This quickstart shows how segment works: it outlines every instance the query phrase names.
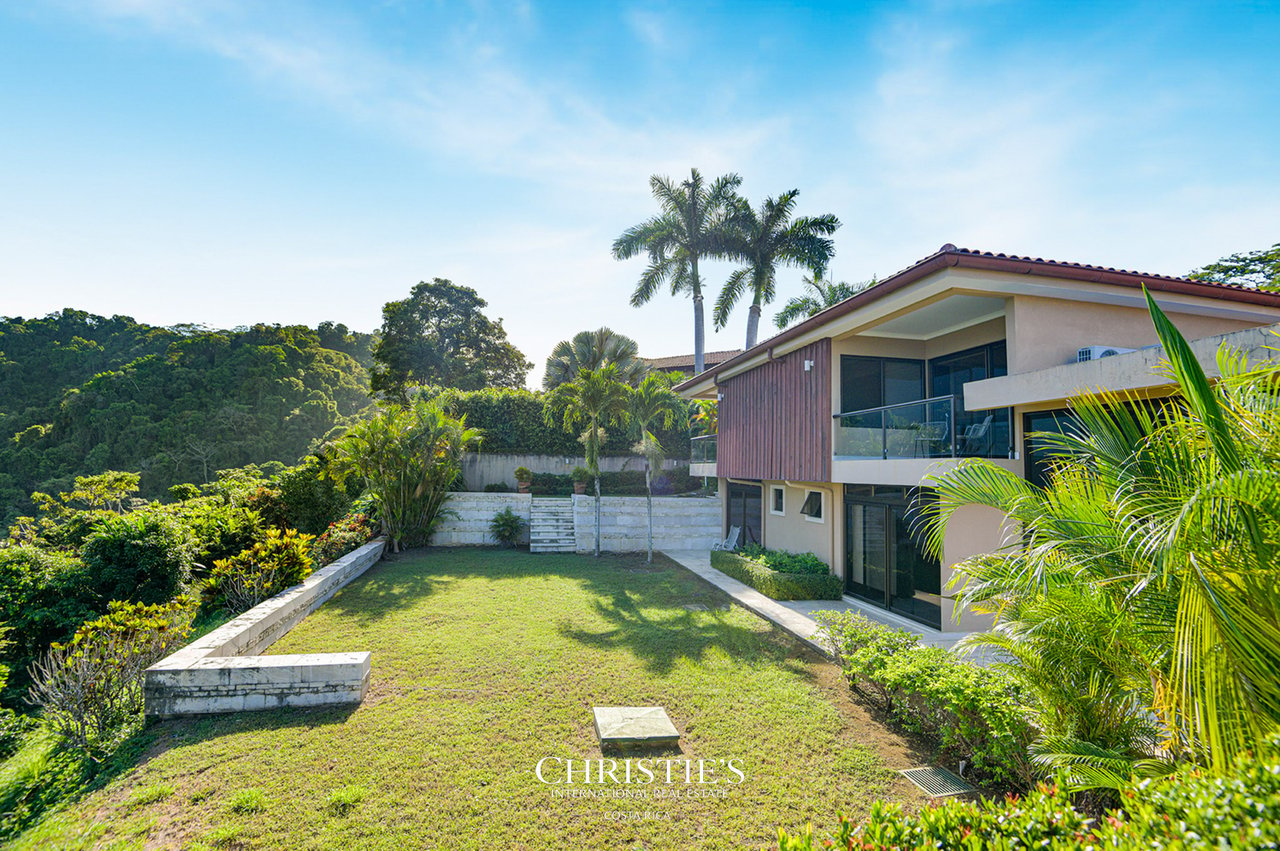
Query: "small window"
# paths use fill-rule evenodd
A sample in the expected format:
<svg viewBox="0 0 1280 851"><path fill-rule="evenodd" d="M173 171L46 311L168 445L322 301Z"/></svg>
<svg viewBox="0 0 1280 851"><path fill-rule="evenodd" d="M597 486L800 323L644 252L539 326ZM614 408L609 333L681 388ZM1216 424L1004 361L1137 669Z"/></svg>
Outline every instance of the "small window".
<svg viewBox="0 0 1280 851"><path fill-rule="evenodd" d="M823 506L822 493L818 491L808 491L804 502L799 512L812 522L822 522L823 516Z"/></svg>
<svg viewBox="0 0 1280 851"><path fill-rule="evenodd" d="M781 516L785 516L785 489L782 487L771 487L771 504L770 509L772 514Z"/></svg>

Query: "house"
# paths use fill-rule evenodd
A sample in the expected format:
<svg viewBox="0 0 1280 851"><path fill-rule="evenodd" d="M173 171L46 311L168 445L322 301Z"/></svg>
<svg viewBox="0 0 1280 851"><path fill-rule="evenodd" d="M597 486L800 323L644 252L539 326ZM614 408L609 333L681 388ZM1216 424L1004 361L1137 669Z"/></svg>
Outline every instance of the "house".
<svg viewBox="0 0 1280 851"><path fill-rule="evenodd" d="M687 375L693 375L695 358L693 353L657 358L641 358L652 370ZM742 353L741 349L709 352L704 352L704 369L710 369Z"/></svg>
<svg viewBox="0 0 1280 851"><path fill-rule="evenodd" d="M1222 339L1265 356L1269 327L1280 322L1280 293L1093 266L963 249L947 244L928 258L675 387L687 399L719 399L719 434L695 440L693 474L717 477L725 527L740 526L743 538L773 548L815 552L844 580L846 596L862 607L886 609L934 631L959 632L985 628L987 621L972 612L956 612L942 596L956 561L1000 547L1006 533L1001 513L976 506L961 510L949 527L940 561L925 554L912 524L920 499L929 499L929 480L968 457L985 457L1034 482L1045 476L1045 462L1025 435L1061 428L1067 417L1066 400L1083 389L1103 387L1156 395L1167 391L1168 380L1152 372L1161 355L1141 290L1145 285L1209 366Z"/></svg>

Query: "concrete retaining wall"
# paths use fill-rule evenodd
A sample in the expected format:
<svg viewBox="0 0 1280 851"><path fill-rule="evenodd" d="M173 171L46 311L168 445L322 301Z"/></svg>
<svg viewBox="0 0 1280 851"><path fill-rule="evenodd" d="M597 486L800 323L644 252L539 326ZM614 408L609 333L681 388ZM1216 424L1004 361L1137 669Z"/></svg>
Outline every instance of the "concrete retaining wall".
<svg viewBox="0 0 1280 851"><path fill-rule="evenodd" d="M380 538L319 569L301 583L268 600L147 669L144 684L145 714L157 717L219 713L282 707L359 703L368 689L372 659L368 652L264 656L250 655L262 652L343 587L381 558L385 542Z"/></svg>
<svg viewBox="0 0 1280 851"><path fill-rule="evenodd" d="M504 493L482 493L461 492L451 494L444 507L455 515L441 520L431 540L431 546L474 546L497 545L498 541L492 537L489 531L489 525L495 515L508 506L528 524L530 517L532 496L528 494ZM527 528L523 538L524 543L528 542Z"/></svg>
<svg viewBox="0 0 1280 851"><path fill-rule="evenodd" d="M465 486L468 491L482 491L487 484L505 484L514 491L516 487L513 470L523 465L535 473L570 474L575 467L586 466L585 458L554 455L508 454L491 454L483 453L468 453L463 459L462 469ZM618 472L626 470L643 470L643 459L634 455L619 456L602 456L599 460L600 469L604 472ZM688 462L668 458L664 463L664 469L670 469Z"/></svg>
<svg viewBox="0 0 1280 851"><path fill-rule="evenodd" d="M720 502L717 498L697 497L654 497L653 505L654 549L678 549L709 550L712 544L722 539ZM601 550L608 552L643 552L647 545L647 525L646 500L642 497L606 497L601 498ZM576 545L579 553L594 552L595 504L592 495L573 496Z"/></svg>

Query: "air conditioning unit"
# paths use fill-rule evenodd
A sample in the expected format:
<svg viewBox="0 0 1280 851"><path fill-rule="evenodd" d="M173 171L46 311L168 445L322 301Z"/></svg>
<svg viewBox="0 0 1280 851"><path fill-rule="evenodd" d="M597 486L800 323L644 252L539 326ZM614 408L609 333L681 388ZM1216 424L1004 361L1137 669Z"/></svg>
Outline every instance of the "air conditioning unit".
<svg viewBox="0 0 1280 851"><path fill-rule="evenodd" d="M1128 348L1094 345L1096 346L1087 346L1079 348L1077 352L1077 363L1087 362L1103 358L1137 351L1133 348Z"/></svg>

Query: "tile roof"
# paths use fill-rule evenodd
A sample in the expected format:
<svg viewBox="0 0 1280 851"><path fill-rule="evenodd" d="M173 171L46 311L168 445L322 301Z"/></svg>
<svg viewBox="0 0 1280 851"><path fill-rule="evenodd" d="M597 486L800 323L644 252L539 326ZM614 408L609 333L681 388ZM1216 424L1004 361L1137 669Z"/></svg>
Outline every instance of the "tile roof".
<svg viewBox="0 0 1280 851"><path fill-rule="evenodd" d="M694 353L655 358L642 358L651 368L666 369L684 366L691 366L694 362ZM708 366L716 365L742 353L741 349L704 352L704 363Z"/></svg>

